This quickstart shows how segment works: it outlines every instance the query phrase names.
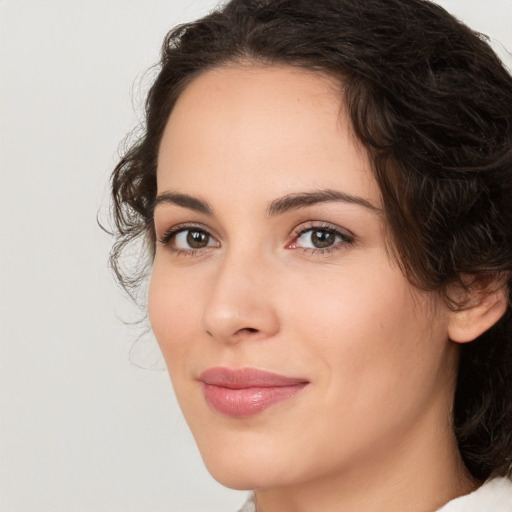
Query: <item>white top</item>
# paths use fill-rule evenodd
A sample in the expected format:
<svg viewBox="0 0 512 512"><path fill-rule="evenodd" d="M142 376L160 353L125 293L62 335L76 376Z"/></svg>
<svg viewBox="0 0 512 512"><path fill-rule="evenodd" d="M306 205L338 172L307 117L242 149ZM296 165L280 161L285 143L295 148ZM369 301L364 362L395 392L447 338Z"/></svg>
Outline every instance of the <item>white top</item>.
<svg viewBox="0 0 512 512"><path fill-rule="evenodd" d="M505 478L496 478L488 481L472 493L456 498L443 506L436 512L512 512L512 480ZM238 512L257 512L252 494Z"/></svg>
<svg viewBox="0 0 512 512"><path fill-rule="evenodd" d="M467 495L462 496L451 501L439 509L437 512L512 512L512 481L507 478L496 478L490 480L473 492Z"/></svg>

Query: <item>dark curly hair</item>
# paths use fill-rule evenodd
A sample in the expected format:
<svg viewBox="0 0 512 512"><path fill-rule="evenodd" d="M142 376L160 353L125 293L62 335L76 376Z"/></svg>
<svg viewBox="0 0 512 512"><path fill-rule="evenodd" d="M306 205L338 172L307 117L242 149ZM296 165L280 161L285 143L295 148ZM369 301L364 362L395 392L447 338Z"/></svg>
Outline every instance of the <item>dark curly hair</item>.
<svg viewBox="0 0 512 512"><path fill-rule="evenodd" d="M140 274L123 270L120 255L132 241L143 237L150 251L154 250L153 204L156 194L156 162L162 133L175 102L186 86L199 74L228 63L249 62L290 65L329 74L343 85L339 92L347 108L354 133L368 152L383 198L392 252L410 282L421 289L440 292L450 301L446 287L457 282L471 287L499 277L510 298L512 262L512 78L481 34L474 32L440 7L426 0L233 0L200 20L177 27L167 35L163 44L159 73L147 96L144 133L123 156L112 175L113 214L118 237L111 254L111 264L122 285L129 290L138 285ZM461 347L453 411L454 428L461 456L474 479L511 475L512 453L512 315L510 305L500 321L477 339ZM451 301L450 307L464 307Z"/></svg>

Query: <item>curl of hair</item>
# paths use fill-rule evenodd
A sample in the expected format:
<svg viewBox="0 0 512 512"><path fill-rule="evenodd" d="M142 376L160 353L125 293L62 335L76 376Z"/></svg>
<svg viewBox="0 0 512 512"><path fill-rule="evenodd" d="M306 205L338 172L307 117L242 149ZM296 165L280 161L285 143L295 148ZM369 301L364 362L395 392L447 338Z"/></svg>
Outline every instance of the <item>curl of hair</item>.
<svg viewBox="0 0 512 512"><path fill-rule="evenodd" d="M153 205L157 190L156 169L159 145L166 122L181 92L198 74L226 64L254 62L271 65L290 65L324 73L340 80L340 97L348 110L354 134L367 150L383 197L391 249L409 281L422 289L446 293L448 285L457 282L467 287L495 276L501 276L509 294L512 287L512 78L481 34L475 33L434 3L424 0L234 0L203 18L170 31L163 43L159 73L146 100L146 124L144 134L123 157L112 174L113 213L118 236L110 260L121 283L128 289L137 285L139 275L123 273L119 261L124 248L137 237L145 237L150 250L154 250ZM512 461L512 316L510 306L502 319L478 339L461 347L453 414L454 428L462 458L471 474L478 479L510 474ZM466 285L468 276L474 277L472 285Z"/></svg>

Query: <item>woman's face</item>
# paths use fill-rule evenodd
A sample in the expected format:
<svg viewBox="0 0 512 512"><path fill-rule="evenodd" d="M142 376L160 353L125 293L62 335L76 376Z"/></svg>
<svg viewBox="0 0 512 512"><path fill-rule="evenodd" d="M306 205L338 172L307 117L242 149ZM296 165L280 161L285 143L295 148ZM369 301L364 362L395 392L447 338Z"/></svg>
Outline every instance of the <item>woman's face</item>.
<svg viewBox="0 0 512 512"><path fill-rule="evenodd" d="M259 488L299 483L356 470L375 461L393 460L402 448L425 444L426 432L448 428L453 373L457 354L447 338L448 312L441 302L411 286L387 251L381 197L366 154L356 143L341 105L339 85L321 75L291 67L245 66L222 67L202 74L185 89L170 116L160 148L157 177L159 195L154 213L157 241L149 297L150 321L168 366L176 395L209 470L222 483L233 488Z"/></svg>

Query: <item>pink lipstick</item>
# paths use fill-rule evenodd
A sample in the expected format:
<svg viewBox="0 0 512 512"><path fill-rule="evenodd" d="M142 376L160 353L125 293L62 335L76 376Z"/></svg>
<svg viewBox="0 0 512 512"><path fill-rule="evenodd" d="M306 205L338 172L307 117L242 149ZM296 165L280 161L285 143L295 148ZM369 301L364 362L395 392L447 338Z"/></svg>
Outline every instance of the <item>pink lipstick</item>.
<svg viewBox="0 0 512 512"><path fill-rule="evenodd" d="M205 398L208 404L219 413L233 417L247 417L258 413L277 403L292 397L308 385L308 380L287 377L277 374L251 368L231 369L223 367L216 367L207 370L200 375L199 379L203 384L203 390Z"/></svg>

